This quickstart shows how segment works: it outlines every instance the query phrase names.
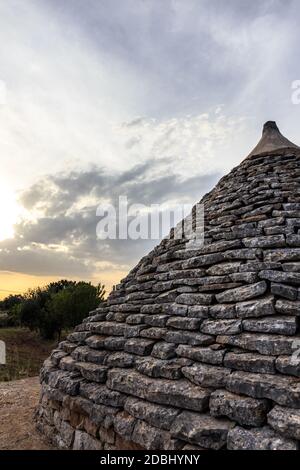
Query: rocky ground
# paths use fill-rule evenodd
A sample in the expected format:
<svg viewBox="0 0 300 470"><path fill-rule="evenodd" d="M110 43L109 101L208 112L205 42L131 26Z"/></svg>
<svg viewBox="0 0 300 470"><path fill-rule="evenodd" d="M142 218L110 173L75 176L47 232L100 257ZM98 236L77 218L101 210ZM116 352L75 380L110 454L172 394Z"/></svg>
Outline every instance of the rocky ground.
<svg viewBox="0 0 300 470"><path fill-rule="evenodd" d="M51 447L36 430L33 419L33 414L39 398L39 382L38 377L33 377L9 382L0 382L0 450L51 450Z"/></svg>

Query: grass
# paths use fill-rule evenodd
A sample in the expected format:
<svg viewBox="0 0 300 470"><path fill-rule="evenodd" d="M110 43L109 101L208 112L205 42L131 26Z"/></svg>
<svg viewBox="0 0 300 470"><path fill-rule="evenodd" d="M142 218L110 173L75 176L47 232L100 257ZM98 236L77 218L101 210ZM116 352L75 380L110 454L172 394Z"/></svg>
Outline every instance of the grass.
<svg viewBox="0 0 300 470"><path fill-rule="evenodd" d="M0 381L9 381L38 375L41 366L43 362L49 355L51 350L57 345L57 341L42 340L36 332L32 332L25 328L18 328L13 327L9 328L0 328L0 339L6 343L6 365L0 365Z"/></svg>

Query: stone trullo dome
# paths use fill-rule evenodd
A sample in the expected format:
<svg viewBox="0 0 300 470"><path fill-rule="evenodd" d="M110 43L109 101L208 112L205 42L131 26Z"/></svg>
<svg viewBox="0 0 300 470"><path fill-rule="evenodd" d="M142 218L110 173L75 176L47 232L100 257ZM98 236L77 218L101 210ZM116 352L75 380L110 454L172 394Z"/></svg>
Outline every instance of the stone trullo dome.
<svg viewBox="0 0 300 470"><path fill-rule="evenodd" d="M164 240L137 265L111 294L105 304L95 311L64 340L44 364L41 373L41 399L36 415L38 428L57 445L64 448L85 449L297 449L300 441L300 337L299 333L300 295L300 149L282 136L274 122L265 125L262 139L257 147L241 164L220 180L216 187L202 199L205 209L205 245L196 250L185 250L186 240Z"/></svg>

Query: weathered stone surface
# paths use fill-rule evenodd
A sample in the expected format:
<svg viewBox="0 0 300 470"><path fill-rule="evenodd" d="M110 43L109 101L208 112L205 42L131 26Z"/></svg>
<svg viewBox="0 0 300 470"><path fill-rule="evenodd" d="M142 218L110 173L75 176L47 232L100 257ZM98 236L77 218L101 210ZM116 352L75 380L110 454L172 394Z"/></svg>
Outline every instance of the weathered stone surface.
<svg viewBox="0 0 300 470"><path fill-rule="evenodd" d="M271 283L271 293L280 297L287 298L285 299L292 300L296 300L297 298L298 293L298 289L294 287L283 284L277 283Z"/></svg>
<svg viewBox="0 0 300 470"><path fill-rule="evenodd" d="M85 432L76 429L75 433L75 437L73 446L73 450L101 450L104 448L99 440L94 438Z"/></svg>
<svg viewBox="0 0 300 470"><path fill-rule="evenodd" d="M273 269L281 269L281 264L272 262L249 261L244 264L240 264L239 271L242 272L256 272L264 270Z"/></svg>
<svg viewBox="0 0 300 470"><path fill-rule="evenodd" d="M237 320L219 319L217 320L204 320L200 327L200 331L204 333L215 335L232 335L240 333L242 330L242 320Z"/></svg>
<svg viewBox="0 0 300 470"><path fill-rule="evenodd" d="M68 356L64 357L60 360L59 365L60 369L65 370L71 371L76 371L77 369L76 362L72 357Z"/></svg>
<svg viewBox="0 0 300 470"><path fill-rule="evenodd" d="M179 345L176 350L177 356L185 357L193 360L210 364L221 365L223 362L223 358L225 353L225 349L218 350L214 350L210 348L206 347L193 347L185 345Z"/></svg>
<svg viewBox="0 0 300 470"><path fill-rule="evenodd" d="M93 408L93 402L90 401L82 397L77 395L78 396L71 397L67 395L66 394L63 400L63 407L69 409L71 413L75 413L82 416L87 416L92 412Z"/></svg>
<svg viewBox="0 0 300 470"><path fill-rule="evenodd" d="M198 318L202 319L203 318L207 318L209 315L209 307L207 306L197 305L199 306L192 306L188 307L188 311L187 316L193 318Z"/></svg>
<svg viewBox="0 0 300 470"><path fill-rule="evenodd" d="M146 338L153 339L162 339L167 331L167 329L165 328L154 327L150 327L150 328L143 329L140 333L140 336Z"/></svg>
<svg viewBox="0 0 300 470"><path fill-rule="evenodd" d="M158 314L161 312L162 306L157 304L152 304L154 305L142 305L140 309L141 313L146 314Z"/></svg>
<svg viewBox="0 0 300 470"><path fill-rule="evenodd" d="M224 253L224 260L249 260L257 259L257 258L261 253L260 249L246 248L243 249L231 250Z"/></svg>
<svg viewBox="0 0 300 470"><path fill-rule="evenodd" d="M186 365L190 365L191 361L187 359L183 358L164 360L153 358L148 358L142 359L136 363L136 369L143 374L147 375L151 377L158 377L171 379L175 380L181 378L182 376L181 368Z"/></svg>
<svg viewBox="0 0 300 470"><path fill-rule="evenodd" d="M209 313L211 317L218 319L229 319L236 318L237 315L235 305L226 304L222 305L222 304L213 305L209 307Z"/></svg>
<svg viewBox="0 0 300 470"><path fill-rule="evenodd" d="M72 358L77 361L79 362L83 362L85 361L94 363L99 364L104 364L105 361L108 355L108 351L101 351L90 349L89 347L85 346L78 346L71 354Z"/></svg>
<svg viewBox="0 0 300 470"><path fill-rule="evenodd" d="M300 359L299 354L297 354L298 349L299 351L300 341L295 340L295 349L294 354L293 354L289 356L279 356L276 360L275 364L278 371L283 374L292 375L298 377L300 377Z"/></svg>
<svg viewBox="0 0 300 470"><path fill-rule="evenodd" d="M140 313L139 314L135 314L129 315L126 317L126 323L133 325L141 324L145 323L145 315Z"/></svg>
<svg viewBox="0 0 300 470"><path fill-rule="evenodd" d="M183 330L173 331L169 330L165 335L165 340L172 343L179 344L188 344L196 346L206 346L211 344L215 341L213 336L200 333L190 332Z"/></svg>
<svg viewBox="0 0 300 470"><path fill-rule="evenodd" d="M67 341L63 341L60 343L59 344L58 348L62 350L68 354L70 354L78 345L77 343L73 343L69 341L65 340Z"/></svg>
<svg viewBox="0 0 300 470"><path fill-rule="evenodd" d="M146 449L157 450L168 449L172 446L170 434L166 431L160 430L151 426L148 424L140 420L138 420L135 425L132 435L132 440L140 445Z"/></svg>
<svg viewBox="0 0 300 470"><path fill-rule="evenodd" d="M218 302L222 303L223 302L239 302L256 297L260 295L264 294L267 289L267 285L264 281L254 284L240 287L233 289L217 294L216 293L216 298Z"/></svg>
<svg viewBox="0 0 300 470"><path fill-rule="evenodd" d="M125 333L125 338L135 338L140 336L143 330L148 328L149 327L145 324L140 324L138 325L127 325L127 327Z"/></svg>
<svg viewBox="0 0 300 470"><path fill-rule="evenodd" d="M48 379L48 385L53 389L57 388L61 391L67 394L72 396L77 394L81 380L80 378L70 376L68 372L64 371L54 371L50 373Z"/></svg>
<svg viewBox="0 0 300 470"><path fill-rule="evenodd" d="M169 430L174 420L179 413L179 409L174 408L150 403L147 401L142 400L131 397L128 397L125 403L124 407L126 411L136 418L140 419L147 422L147 423L160 429Z"/></svg>
<svg viewBox="0 0 300 470"><path fill-rule="evenodd" d="M236 316L240 318L246 318L266 316L275 314L274 303L274 297L266 297L262 299L258 299L244 302L237 303L235 307L236 312Z"/></svg>
<svg viewBox="0 0 300 470"><path fill-rule="evenodd" d="M246 247L251 248L263 248L280 247L278 248L285 246L285 239L284 235L270 235L268 236L255 237L247 238L243 238L242 242Z"/></svg>
<svg viewBox="0 0 300 470"><path fill-rule="evenodd" d="M113 423L115 431L120 435L125 437L126 439L130 440L136 421L133 416L125 411L123 411L119 413L113 418Z"/></svg>
<svg viewBox="0 0 300 470"><path fill-rule="evenodd" d="M123 406L127 396L117 391L110 390L106 385L99 385L98 383L82 382L80 385L80 389L79 391L80 395L89 400L97 404L103 404L108 406L119 407Z"/></svg>
<svg viewBox="0 0 300 470"><path fill-rule="evenodd" d="M268 415L268 423L274 430L278 432L282 435L286 437L295 439L300 440L300 409L297 410L276 405L270 412Z"/></svg>
<svg viewBox="0 0 300 470"><path fill-rule="evenodd" d="M300 272L300 262L294 262L292 263L283 263L281 264L283 271L292 272Z"/></svg>
<svg viewBox="0 0 300 470"><path fill-rule="evenodd" d="M170 359L176 356L175 349L176 349L176 345L172 343L161 342L157 342L154 346L152 350L152 356L161 359Z"/></svg>
<svg viewBox="0 0 300 470"><path fill-rule="evenodd" d="M171 430L171 434L175 437L193 444L196 444L202 447L217 450L225 446L227 438L228 431L234 427L234 423L226 419L216 419L208 415L189 412L183 412L176 418Z"/></svg>
<svg viewBox="0 0 300 470"><path fill-rule="evenodd" d="M243 349L247 349L251 351L256 351L264 355L286 355L291 354L294 350L294 338L285 336L268 334L270 335L255 333L241 333L243 334L228 336L218 336L216 340L219 344L234 346L239 347Z"/></svg>
<svg viewBox="0 0 300 470"><path fill-rule="evenodd" d="M192 306L195 305L207 305L211 304L213 299L213 295L211 294L180 294L176 299L176 303L181 304Z"/></svg>
<svg viewBox="0 0 300 470"><path fill-rule="evenodd" d="M151 379L142 375L137 372L128 372L121 369L113 369L108 374L108 380L107 384L109 388L129 394L155 403L187 409L197 410L199 412L207 409L210 392L208 389L204 389L198 386L193 385L189 381L182 379L176 381L163 379Z"/></svg>
<svg viewBox="0 0 300 470"><path fill-rule="evenodd" d="M150 354L154 344L154 341L146 339L137 338L134 338L127 340L124 346L124 350L129 353L140 355L144 356Z"/></svg>
<svg viewBox="0 0 300 470"><path fill-rule="evenodd" d="M103 322L97 323L93 323L93 327L92 331L99 334L115 336L123 336L125 333L127 326L128 325L116 322Z"/></svg>
<svg viewBox="0 0 300 470"><path fill-rule="evenodd" d="M180 304L173 303L171 304L166 304L162 306L162 311L164 314L171 315L182 316L186 316L188 311L188 307L189 306Z"/></svg>
<svg viewBox="0 0 300 470"><path fill-rule="evenodd" d="M278 404L294 408L299 408L300 404L300 383L295 379L291 379L287 377L264 374L255 374L244 372L233 372L228 378L225 388L234 393L248 395L255 398L267 398L272 400Z"/></svg>
<svg viewBox="0 0 300 470"><path fill-rule="evenodd" d="M258 276L256 272L241 272L237 273L234 273L229 276L231 281L238 283L239 282L243 282L247 283L252 284L258 281Z"/></svg>
<svg viewBox="0 0 300 470"><path fill-rule="evenodd" d="M94 336L91 336L85 341L88 346L94 349L105 349L113 351L122 350L126 341L126 338L120 337L109 337L96 335L92 335Z"/></svg>
<svg viewBox="0 0 300 470"><path fill-rule="evenodd" d="M281 300L281 299L276 301L275 308L278 313L289 315L295 315L300 316L300 301L295 301Z"/></svg>
<svg viewBox="0 0 300 470"><path fill-rule="evenodd" d="M113 352L106 358L105 363L108 367L125 367L123 368L131 367L135 364L136 356L125 352Z"/></svg>
<svg viewBox="0 0 300 470"><path fill-rule="evenodd" d="M107 373L108 368L105 366L91 363L83 362L77 362L76 365L81 374L85 379L101 383L103 383L106 381Z"/></svg>
<svg viewBox="0 0 300 470"><path fill-rule="evenodd" d="M73 441L75 433L74 428L67 422L62 420L60 424L59 430L60 436L62 439L67 449L72 448Z"/></svg>
<svg viewBox="0 0 300 470"><path fill-rule="evenodd" d="M258 274L261 279L263 279L274 282L284 283L288 283L298 285L300 285L300 273L293 273L276 271L266 270L264 271L260 271Z"/></svg>
<svg viewBox="0 0 300 470"><path fill-rule="evenodd" d="M234 273L239 271L239 268L241 264L241 262L237 261L239 262L229 262L225 263L217 264L208 268L206 272L209 276L216 276L230 274Z"/></svg>
<svg viewBox="0 0 300 470"><path fill-rule="evenodd" d="M53 365L57 366L62 358L68 355L69 354L64 351L59 349L54 349L56 350L53 350L50 356L51 362Z"/></svg>
<svg viewBox="0 0 300 470"><path fill-rule="evenodd" d="M272 429L267 426L260 428L247 429L237 426L235 428L229 431L228 435L227 446L229 450L297 450L298 446L296 442L290 439L287 439L274 432Z"/></svg>
<svg viewBox="0 0 300 470"><path fill-rule="evenodd" d="M100 426L98 431L99 435L99 439L102 443L107 444L114 444L115 440L115 433L112 427L111 427L108 429L102 426Z"/></svg>
<svg viewBox="0 0 300 470"><path fill-rule="evenodd" d="M67 336L67 341L63 343L62 349L69 353L70 352L79 344L84 344L85 340L92 334L90 331L83 331L81 332L74 332Z"/></svg>
<svg viewBox="0 0 300 470"><path fill-rule="evenodd" d="M263 356L259 354L247 353L237 353L229 352L225 354L224 363L225 367L237 370L242 370L247 372L262 373L271 374L275 374L275 357L269 356Z"/></svg>
<svg viewBox="0 0 300 470"><path fill-rule="evenodd" d="M271 317L255 319L246 319L242 321L243 330L253 332L271 333L287 335L294 335L297 330L297 321L295 317L281 316L275 316Z"/></svg>
<svg viewBox="0 0 300 470"><path fill-rule="evenodd" d="M194 364L193 366L187 367L182 367L182 372L184 376L194 383L206 387L213 387L211 388L225 387L226 381L230 374L230 369L213 365L203 364Z"/></svg>
<svg viewBox="0 0 300 470"><path fill-rule="evenodd" d="M200 324L201 324L201 320L196 318L173 317L171 317L167 322L167 327L172 327L172 328L188 330L199 330Z"/></svg>
<svg viewBox="0 0 300 470"><path fill-rule="evenodd" d="M147 325L159 327L164 327L166 324L169 317L168 315L147 315L144 317L144 321Z"/></svg>
<svg viewBox="0 0 300 470"><path fill-rule="evenodd" d="M284 248L286 249L267 250L265 251L264 258L265 261L280 262L300 261L300 248Z"/></svg>
<svg viewBox="0 0 300 470"><path fill-rule="evenodd" d="M224 260L224 256L223 253L214 253L212 254L208 254L197 257L190 258L190 259L182 263L182 268L185 269L197 268L199 267L210 266L220 262Z"/></svg>
<svg viewBox="0 0 300 470"><path fill-rule="evenodd" d="M210 399L209 406L211 415L217 417L227 417L236 422L242 425L249 426L261 426L265 423L267 412L269 409L268 401L264 399L255 399L231 393L225 390L218 390L213 392Z"/></svg>

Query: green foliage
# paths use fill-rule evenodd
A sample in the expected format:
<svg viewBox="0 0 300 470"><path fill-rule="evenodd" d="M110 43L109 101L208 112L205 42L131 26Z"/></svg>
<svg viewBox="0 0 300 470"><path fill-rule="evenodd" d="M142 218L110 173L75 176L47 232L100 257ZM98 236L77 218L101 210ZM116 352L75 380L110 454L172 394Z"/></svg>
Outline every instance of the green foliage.
<svg viewBox="0 0 300 470"><path fill-rule="evenodd" d="M0 310L4 311L8 311L12 309L15 305L19 305L23 300L23 296L21 295L8 295L4 300L0 301Z"/></svg>
<svg viewBox="0 0 300 470"><path fill-rule="evenodd" d="M52 339L57 335L60 340L62 330L72 328L78 324L94 309L104 300L105 290L104 285L93 286L91 283L62 280L50 284L43 288L30 289L22 298L21 302L14 302L8 313L11 325L18 325L26 327L33 331L38 331L43 338Z"/></svg>

